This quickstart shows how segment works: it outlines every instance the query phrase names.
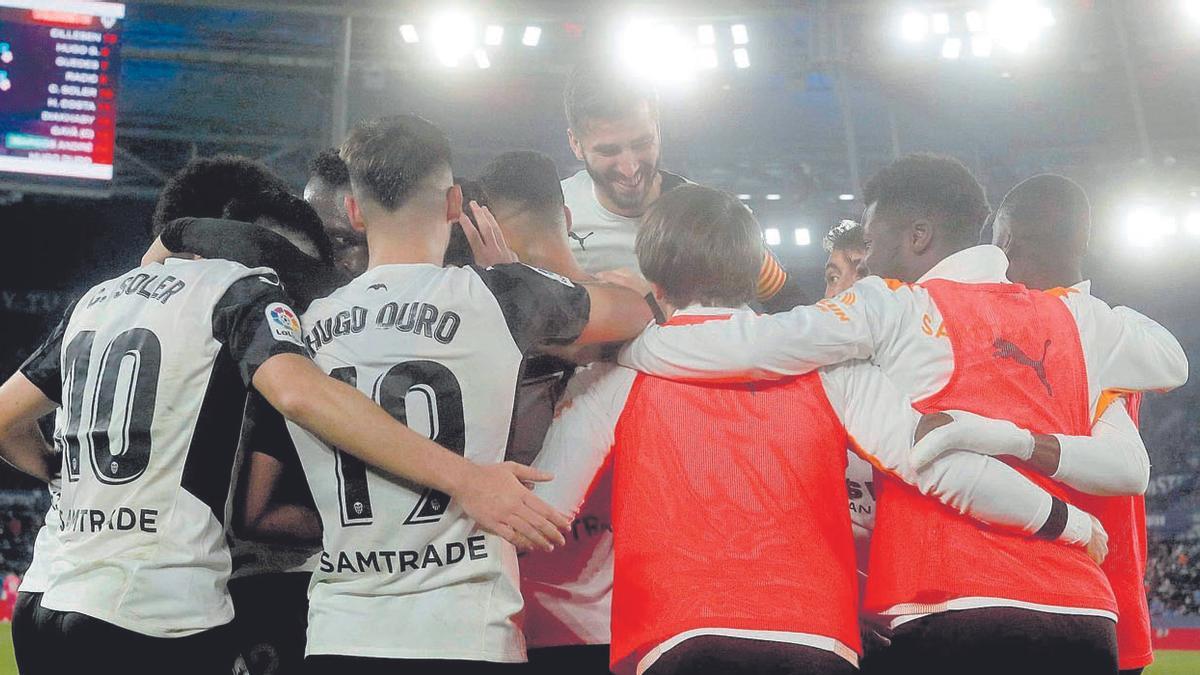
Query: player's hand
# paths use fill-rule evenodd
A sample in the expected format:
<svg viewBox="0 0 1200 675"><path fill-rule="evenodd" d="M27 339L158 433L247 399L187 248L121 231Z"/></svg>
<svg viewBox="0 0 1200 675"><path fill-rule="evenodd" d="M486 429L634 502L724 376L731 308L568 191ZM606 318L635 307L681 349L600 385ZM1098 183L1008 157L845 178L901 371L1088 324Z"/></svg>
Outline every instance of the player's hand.
<svg viewBox="0 0 1200 675"><path fill-rule="evenodd" d="M161 239L156 237L150 247L143 256L140 265L145 266L156 263L164 263L167 259L176 256L175 252L170 251L162 242Z"/></svg>
<svg viewBox="0 0 1200 675"><path fill-rule="evenodd" d="M1086 549L1090 558L1098 564L1102 564L1108 554L1108 536L1100 521L1091 515L1092 534L1087 544Z"/></svg>
<svg viewBox="0 0 1200 675"><path fill-rule="evenodd" d="M507 245L500 227L489 209L472 200L469 204L473 220L464 212L459 218L458 223L465 233L477 266L488 267L499 264L518 262L518 257Z"/></svg>
<svg viewBox="0 0 1200 675"><path fill-rule="evenodd" d="M963 450L993 456L1013 456L1026 461L1032 456L1034 448L1034 435L1008 421L987 418L963 411L952 410L924 416L918 428L918 438L910 453L910 462L913 468L919 471L945 453L954 450ZM921 435L922 428L929 426L930 421L942 424ZM945 417L949 417L951 421L944 424Z"/></svg>
<svg viewBox="0 0 1200 675"><path fill-rule="evenodd" d="M475 465L461 489L453 497L458 499L465 512L485 530L501 537L522 549L551 551L567 542L561 531L568 531L571 525L571 518L559 512L532 493L526 484L551 480L553 475L511 461L493 465Z"/></svg>
<svg viewBox="0 0 1200 675"><path fill-rule="evenodd" d="M628 267L596 273L596 278L603 282L627 288L642 296L653 293L653 286L637 272Z"/></svg>

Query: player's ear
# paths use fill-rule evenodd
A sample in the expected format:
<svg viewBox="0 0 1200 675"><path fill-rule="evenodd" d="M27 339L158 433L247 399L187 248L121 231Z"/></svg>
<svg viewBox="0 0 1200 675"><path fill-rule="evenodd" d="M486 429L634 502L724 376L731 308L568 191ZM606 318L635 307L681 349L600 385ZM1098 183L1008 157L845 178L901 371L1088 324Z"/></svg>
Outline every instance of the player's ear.
<svg viewBox="0 0 1200 675"><path fill-rule="evenodd" d="M911 248L915 254L920 255L926 252L932 244L933 240L933 225L928 220L922 219L918 219L910 225L909 237Z"/></svg>
<svg viewBox="0 0 1200 675"><path fill-rule="evenodd" d="M462 187L456 184L447 190L446 197L446 212L447 222L457 222L462 216L464 209Z"/></svg>
<svg viewBox="0 0 1200 675"><path fill-rule="evenodd" d="M563 209L566 227L566 231L569 235L573 230L573 216L571 211L569 207L564 204Z"/></svg>
<svg viewBox="0 0 1200 675"><path fill-rule="evenodd" d="M669 319L676 311L676 307L666 298L665 293L661 286L654 282L649 282L653 290L653 294L656 302L662 310L665 316Z"/></svg>
<svg viewBox="0 0 1200 675"><path fill-rule="evenodd" d="M347 194L344 198L344 204L351 227L358 232L365 232L366 228L359 205L353 194Z"/></svg>
<svg viewBox="0 0 1200 675"><path fill-rule="evenodd" d="M568 136L569 144L577 160L581 161L585 161L582 144L575 133L574 129L568 128L567 132Z"/></svg>

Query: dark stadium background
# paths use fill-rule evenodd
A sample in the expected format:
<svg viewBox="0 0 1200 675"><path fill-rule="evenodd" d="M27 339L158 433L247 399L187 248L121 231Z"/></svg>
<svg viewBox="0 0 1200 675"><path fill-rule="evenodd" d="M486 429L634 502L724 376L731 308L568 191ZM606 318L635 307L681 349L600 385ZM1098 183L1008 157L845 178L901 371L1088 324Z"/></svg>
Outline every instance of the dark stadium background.
<svg viewBox="0 0 1200 675"><path fill-rule="evenodd" d="M651 3L683 25L745 23L750 33L750 69L720 68L686 87L662 91L664 166L699 182L747 196L763 225L783 232L776 254L820 296L823 256L818 239L841 218L858 216L862 203L838 199L898 153L925 150L954 154L979 174L994 205L1018 180L1041 171L1061 172L1082 182L1092 196L1096 222L1088 270L1095 293L1115 304L1129 304L1170 327L1200 364L1200 233L1178 232L1147 248L1132 245L1139 233L1125 219L1129 205L1148 200L1182 212L1200 209L1200 25L1184 27L1177 0L1082 0L1050 2L1058 22L1024 58L942 60L935 51L905 50L895 35L899 8L930 5L961 13L971 2L798 2L743 0L736 2ZM346 120L403 111L418 112L446 128L454 143L456 174L472 176L492 157L505 150L530 147L553 155L565 176L578 168L566 142L560 92L570 63L583 53L606 46L620 13L608 2L511 1L468 4L482 23L502 23L509 31L489 70L432 67L399 38L398 25L425 17L424 3L294 1L176 0L128 3L118 98L116 179L109 195L54 195L0 190L0 371L12 373L77 292L135 265L148 240L152 202L163 180L192 157L229 152L260 158L300 188L307 160L332 142L340 49L348 14L353 13ZM1200 386L1195 379L1180 391L1147 397L1142 429L1154 463L1147 507L1151 529L1150 595L1158 626L1200 628ZM23 571L44 506L33 482L5 469L0 472L0 554L4 573ZM541 43L532 49L518 44L520 27L531 22L544 27ZM810 229L813 245L796 246L791 233L797 226Z"/></svg>

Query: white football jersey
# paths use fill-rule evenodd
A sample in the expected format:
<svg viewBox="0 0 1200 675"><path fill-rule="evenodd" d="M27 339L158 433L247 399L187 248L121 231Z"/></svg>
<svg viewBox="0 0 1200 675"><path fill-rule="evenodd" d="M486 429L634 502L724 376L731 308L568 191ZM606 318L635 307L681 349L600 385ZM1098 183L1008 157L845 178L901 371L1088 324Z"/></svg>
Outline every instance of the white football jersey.
<svg viewBox="0 0 1200 675"><path fill-rule="evenodd" d="M82 296L47 343L23 366L23 372L64 410L58 421L64 454L58 542L42 604L50 610L77 612L153 637L184 637L227 623L234 614L226 587L231 558L224 537L224 510L249 382L258 366L277 353L303 353L298 320L274 274L265 268L254 270L221 259L149 265L97 285Z"/></svg>
<svg viewBox="0 0 1200 675"><path fill-rule="evenodd" d="M524 353L539 345L571 343L588 321L589 299L585 290L558 276L520 264L487 268L444 268L433 265L390 265L374 268L324 299L315 301L303 317L304 338L317 364L336 378L357 387L395 417L449 449L482 464L504 460ZM386 658L431 658L517 662L526 658L518 618L522 607L514 548L502 539L482 532L447 495L375 470L290 423L289 428L322 519L324 550L311 584L307 653Z"/></svg>
<svg viewBox="0 0 1200 675"><path fill-rule="evenodd" d="M55 476L47 486L50 497L50 505L46 514L43 526L39 529L35 541L32 561L21 580L19 591L29 593L43 593L48 586L50 565L59 550L58 535L60 527L59 502L61 491L61 476Z"/></svg>
<svg viewBox="0 0 1200 675"><path fill-rule="evenodd" d="M585 168L561 181L565 203L572 213L572 251L579 264L586 272L591 273L621 268L628 268L636 271L640 269L634 247L637 234L640 227L640 219L618 215L605 208L597 199L595 182ZM688 181L684 178L661 170L663 193Z"/></svg>

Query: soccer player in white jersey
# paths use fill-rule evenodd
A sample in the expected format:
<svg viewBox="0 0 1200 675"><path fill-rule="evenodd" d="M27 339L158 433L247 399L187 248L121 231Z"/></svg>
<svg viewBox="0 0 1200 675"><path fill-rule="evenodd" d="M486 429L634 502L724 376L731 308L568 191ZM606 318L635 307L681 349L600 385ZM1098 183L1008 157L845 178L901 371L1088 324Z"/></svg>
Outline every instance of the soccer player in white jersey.
<svg viewBox="0 0 1200 675"><path fill-rule="evenodd" d="M0 389L0 454L17 468L49 481L48 446L34 425L39 417L62 406L57 433L63 438L61 528L41 606L35 610L32 663L26 672L228 673L232 659L224 628L233 616L226 584L231 567L222 518L247 388L253 386L280 412L371 464L445 491L486 528L511 534L513 525L552 531L570 521L533 499L521 481L536 480L540 474L512 465L479 466L407 429L355 390L322 374L305 355L297 318L274 273L219 260L175 261L147 265L91 288L76 302L50 337Z"/></svg>
<svg viewBox="0 0 1200 675"><path fill-rule="evenodd" d="M303 319L305 341L318 364L337 378L370 393L387 411L451 449L474 461L499 461L504 457L521 363L526 352L542 345L614 341L636 335L650 315L641 297L623 288L577 285L557 275L520 264L446 269L441 265L453 224L462 217L461 192L452 182L449 141L439 129L421 118L406 115L360 123L341 148L351 176L352 197L346 201L352 224L367 234L369 270L346 286L312 304ZM521 605L514 548L482 531L459 503L423 481L397 481L356 462L351 455L289 425L323 523L323 555L310 590L310 615L306 667L313 672L490 672L526 660L518 621ZM499 232L486 208L475 210L480 229L466 228L479 262L481 248L502 248ZM539 544L545 541L536 529L518 524L518 533Z"/></svg>

